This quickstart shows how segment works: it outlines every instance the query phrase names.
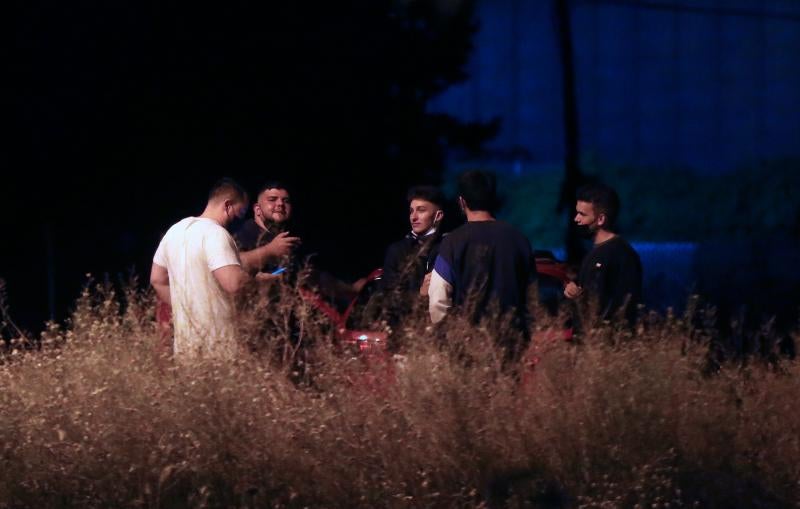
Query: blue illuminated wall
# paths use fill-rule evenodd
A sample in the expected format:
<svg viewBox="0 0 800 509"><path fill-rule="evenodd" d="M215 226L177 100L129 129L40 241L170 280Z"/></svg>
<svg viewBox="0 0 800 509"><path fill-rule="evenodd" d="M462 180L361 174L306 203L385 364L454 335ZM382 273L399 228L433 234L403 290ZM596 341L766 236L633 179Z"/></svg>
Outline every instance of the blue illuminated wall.
<svg viewBox="0 0 800 509"><path fill-rule="evenodd" d="M800 156L800 0L670 0L643 2L589 0L572 2L571 10L579 118L581 151L609 162L652 168L684 167L704 173L726 172L761 160ZM495 169L514 168L524 170L540 164L559 163L563 158L563 138L561 71L552 1L481 0L476 10L480 28L474 40L475 49L468 68L471 79L448 90L429 107L468 121L502 119L501 133L488 145L487 156Z"/></svg>

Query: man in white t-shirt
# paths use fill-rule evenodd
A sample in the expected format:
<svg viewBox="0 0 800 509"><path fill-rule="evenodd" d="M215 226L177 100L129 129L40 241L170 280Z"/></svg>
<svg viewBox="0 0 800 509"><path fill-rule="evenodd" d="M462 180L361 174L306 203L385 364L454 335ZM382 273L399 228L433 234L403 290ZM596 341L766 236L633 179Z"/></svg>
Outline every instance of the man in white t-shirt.
<svg viewBox="0 0 800 509"><path fill-rule="evenodd" d="M248 207L248 196L241 186L229 179L222 179L211 189L205 211L198 217L188 217L173 225L164 236L154 256L151 274L151 282L160 300L171 304L174 324L174 356L182 360L200 358L231 359L238 351L235 330L235 313L233 296L251 278L250 274L270 258L279 258L286 254L274 245L267 245L240 255L235 242L226 228L244 217Z"/></svg>

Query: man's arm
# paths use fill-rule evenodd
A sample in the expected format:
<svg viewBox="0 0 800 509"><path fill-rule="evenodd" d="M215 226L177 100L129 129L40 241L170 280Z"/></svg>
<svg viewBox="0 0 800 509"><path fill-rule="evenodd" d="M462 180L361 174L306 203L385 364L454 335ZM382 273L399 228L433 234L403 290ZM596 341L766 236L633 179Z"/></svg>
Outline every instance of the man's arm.
<svg viewBox="0 0 800 509"><path fill-rule="evenodd" d="M452 298L453 286L449 283L434 269L431 274L430 284L428 289L429 303L429 312L432 322L436 323L442 320L447 314L453 303Z"/></svg>
<svg viewBox="0 0 800 509"><path fill-rule="evenodd" d="M397 245L392 243L387 249L384 257L383 270L381 277L381 286L386 289L394 289L398 279L398 270L397 268L399 264L398 260Z"/></svg>
<svg viewBox="0 0 800 509"><path fill-rule="evenodd" d="M159 299L166 303L171 304L170 290L169 285L169 278L168 269L158 264L154 263L152 264L150 281Z"/></svg>
<svg viewBox="0 0 800 509"><path fill-rule="evenodd" d="M607 301L602 309L602 316L609 319L624 303L626 306L626 314L635 312L635 309L641 298L642 288L642 275L641 264L637 255L632 255L627 254L618 260L613 276L606 281L606 289L607 295L602 295Z"/></svg>
<svg viewBox="0 0 800 509"><path fill-rule="evenodd" d="M300 237L290 237L288 232L282 232L267 244L249 251L240 252L240 257L244 270L251 273L259 271L268 261L277 261L291 253L293 249L300 244Z"/></svg>
<svg viewBox="0 0 800 509"><path fill-rule="evenodd" d="M237 292L250 280L250 276L245 271L241 265L227 265L214 270L212 273L219 284L225 291L232 294Z"/></svg>

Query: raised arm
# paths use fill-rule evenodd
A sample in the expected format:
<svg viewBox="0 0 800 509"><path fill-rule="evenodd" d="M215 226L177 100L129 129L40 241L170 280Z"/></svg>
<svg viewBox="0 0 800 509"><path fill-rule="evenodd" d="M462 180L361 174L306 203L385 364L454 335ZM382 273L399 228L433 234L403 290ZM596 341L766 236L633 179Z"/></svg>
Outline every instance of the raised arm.
<svg viewBox="0 0 800 509"><path fill-rule="evenodd" d="M240 252L240 257L243 267L246 271L251 273L259 271L265 265L271 261L275 262L291 253L293 249L299 245L301 240L299 237L290 237L288 232L282 232L275 237L272 241L265 245L252 250Z"/></svg>

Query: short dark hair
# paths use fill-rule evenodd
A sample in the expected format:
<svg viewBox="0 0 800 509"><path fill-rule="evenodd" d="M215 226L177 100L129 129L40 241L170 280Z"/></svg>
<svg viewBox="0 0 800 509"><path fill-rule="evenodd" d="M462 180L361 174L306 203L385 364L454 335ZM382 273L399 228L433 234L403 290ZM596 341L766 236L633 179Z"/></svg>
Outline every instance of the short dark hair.
<svg viewBox="0 0 800 509"><path fill-rule="evenodd" d="M428 201L434 204L440 208L444 208L445 204L445 199L444 195L440 189L434 186L423 185L411 187L408 191L407 196L407 200L410 204L411 201L416 199Z"/></svg>
<svg viewBox="0 0 800 509"><path fill-rule="evenodd" d="M249 199L247 193L243 187L235 181L233 179L225 177L220 179L214 184L209 192L208 198L209 202L221 199L230 199L236 202L245 202Z"/></svg>
<svg viewBox="0 0 800 509"><path fill-rule="evenodd" d="M614 231L620 208L620 200L618 195L614 189L604 184L595 183L586 185L578 189L577 194L577 201L587 202L592 204L596 214L603 214L607 217L603 228L607 230Z"/></svg>
<svg viewBox="0 0 800 509"><path fill-rule="evenodd" d="M475 210L493 212L497 206L496 185L496 179L494 174L479 170L469 170L464 172L459 176L458 183L458 193L465 201L470 210Z"/></svg>
<svg viewBox="0 0 800 509"><path fill-rule="evenodd" d="M258 197L264 192L271 189L281 189L286 190L291 195L291 190L284 182L276 180L272 180L264 183L258 190L256 197Z"/></svg>

